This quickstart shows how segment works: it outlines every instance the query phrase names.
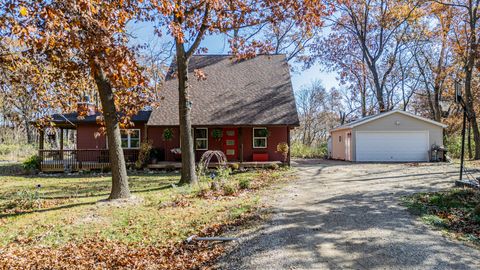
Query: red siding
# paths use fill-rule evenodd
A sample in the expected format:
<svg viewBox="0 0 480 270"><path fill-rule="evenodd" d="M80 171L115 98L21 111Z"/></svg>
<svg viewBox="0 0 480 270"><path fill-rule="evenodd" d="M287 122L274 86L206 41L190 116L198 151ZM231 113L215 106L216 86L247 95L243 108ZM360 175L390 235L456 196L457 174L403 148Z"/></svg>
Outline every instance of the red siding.
<svg viewBox="0 0 480 270"><path fill-rule="evenodd" d="M94 136L96 132L97 134L99 130L99 126L95 124L82 124L77 127L77 149L106 149L106 138L104 134L98 134L98 136Z"/></svg>
<svg viewBox="0 0 480 270"><path fill-rule="evenodd" d="M267 139L267 148L261 149L254 149L252 140L253 136L253 127L243 127L239 128L239 154L238 156L239 162L242 157L242 147L243 149L243 161L253 161L253 153L268 153L270 161L283 161L283 156L275 151L277 146L280 142L288 142L288 129L286 126L276 127L267 127L269 131L269 135ZM142 141L144 141L146 135L152 141L153 147L161 149L165 154L165 160L170 161L174 161L174 156L169 150L180 147L179 127L166 127L150 126L146 127L147 132L145 134L145 127L143 123L139 124L133 128L141 128L141 133ZM77 149L106 149L106 144L105 135L100 135L96 139L94 135L98 130L98 126L94 124L89 125L85 124L77 127ZM213 130L219 127L208 127L208 146L209 150L223 150L222 141L214 140L211 134ZM163 132L165 128L172 128L174 135L171 141L163 141ZM195 150L196 159L199 160L204 151Z"/></svg>
<svg viewBox="0 0 480 270"><path fill-rule="evenodd" d="M288 138L288 127L267 127L269 134L267 141L267 148L261 149L253 148L253 127L247 128L242 128L243 142L243 153L244 161L253 161L253 153L268 153L269 157L269 161L283 161L283 155L276 152L277 145L282 142L287 142Z"/></svg>
<svg viewBox="0 0 480 270"><path fill-rule="evenodd" d="M99 132L100 125L95 124L84 124L77 126L77 149L106 149L106 138L105 134L98 134L98 136L94 135ZM141 135L141 141L144 141L145 137L145 127L144 123L136 123L133 129L140 129Z"/></svg>
<svg viewBox="0 0 480 270"><path fill-rule="evenodd" d="M148 139L152 141L153 148L158 148L165 152L165 160L172 161L174 160L174 155L170 151L171 149L180 147L180 143L179 128L177 127L164 127L148 126L147 129ZM169 141L163 141L163 133L166 128L172 129L173 133L173 139Z"/></svg>

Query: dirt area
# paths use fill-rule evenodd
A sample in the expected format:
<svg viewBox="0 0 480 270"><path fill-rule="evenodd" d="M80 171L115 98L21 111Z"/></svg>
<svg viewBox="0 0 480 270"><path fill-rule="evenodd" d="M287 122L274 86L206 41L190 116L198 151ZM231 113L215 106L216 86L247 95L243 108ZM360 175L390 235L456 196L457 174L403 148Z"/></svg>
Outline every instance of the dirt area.
<svg viewBox="0 0 480 270"><path fill-rule="evenodd" d="M457 176L457 168L449 164L355 164L344 162L311 160L295 162L299 177L298 181L287 186L268 202L273 210L272 218L267 223L238 235L242 239L231 247L231 251L222 258L218 264L218 269L394 269L480 269L480 251L463 243L444 236L421 222L401 205L401 198L408 194L425 191L433 191L451 187Z"/></svg>

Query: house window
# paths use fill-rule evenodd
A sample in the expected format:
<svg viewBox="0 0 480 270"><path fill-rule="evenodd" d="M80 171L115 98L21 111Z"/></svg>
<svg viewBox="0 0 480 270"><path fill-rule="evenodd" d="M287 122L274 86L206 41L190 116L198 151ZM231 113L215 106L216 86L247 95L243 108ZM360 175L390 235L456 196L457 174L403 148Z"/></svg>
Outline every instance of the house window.
<svg viewBox="0 0 480 270"><path fill-rule="evenodd" d="M266 148L267 146L267 138L268 132L266 128L253 128L253 148Z"/></svg>
<svg viewBox="0 0 480 270"><path fill-rule="evenodd" d="M342 136L339 136L339 142L342 142Z"/></svg>
<svg viewBox="0 0 480 270"><path fill-rule="evenodd" d="M129 148L136 149L140 147L140 129L122 129L121 131L120 129L121 135L121 144L122 148Z"/></svg>
<svg viewBox="0 0 480 270"><path fill-rule="evenodd" d="M196 128L195 131L195 149L198 150L208 150L208 128Z"/></svg>

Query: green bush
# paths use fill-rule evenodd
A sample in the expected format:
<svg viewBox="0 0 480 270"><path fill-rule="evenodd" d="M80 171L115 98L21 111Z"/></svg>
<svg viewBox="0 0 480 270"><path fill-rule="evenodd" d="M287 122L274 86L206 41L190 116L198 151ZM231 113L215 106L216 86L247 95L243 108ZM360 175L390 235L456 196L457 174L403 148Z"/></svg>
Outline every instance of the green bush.
<svg viewBox="0 0 480 270"><path fill-rule="evenodd" d="M224 195L228 196L233 195L237 192L237 188L234 184L230 183L225 183L222 187L224 194Z"/></svg>
<svg viewBox="0 0 480 270"><path fill-rule="evenodd" d="M447 155L452 158L460 158L461 152L461 135L457 135L453 136L447 136L445 139L445 146L447 150ZM465 157L468 157L468 148L467 137L465 140ZM475 143L472 135L471 142L471 146L473 152L475 148Z"/></svg>
<svg viewBox="0 0 480 270"><path fill-rule="evenodd" d="M314 145L310 146L305 145L300 142L293 142L291 146L291 156L297 158L323 158L328 155L327 143L322 143L318 145Z"/></svg>
<svg viewBox="0 0 480 270"><path fill-rule="evenodd" d="M250 188L250 183L251 183L250 179L241 179L239 182L239 188L242 189L246 189Z"/></svg>
<svg viewBox="0 0 480 270"><path fill-rule="evenodd" d="M227 167L218 167L216 171L216 178L220 179L221 181L225 181L229 179L230 175L232 172L231 168Z"/></svg>
<svg viewBox="0 0 480 270"><path fill-rule="evenodd" d="M37 155L34 155L32 156L23 162L23 166L25 170L29 171L29 172L37 170L40 170L41 164L41 157Z"/></svg>
<svg viewBox="0 0 480 270"><path fill-rule="evenodd" d="M229 163L229 168L233 171L235 171L239 169L240 167L241 166L237 163L231 163L230 165Z"/></svg>

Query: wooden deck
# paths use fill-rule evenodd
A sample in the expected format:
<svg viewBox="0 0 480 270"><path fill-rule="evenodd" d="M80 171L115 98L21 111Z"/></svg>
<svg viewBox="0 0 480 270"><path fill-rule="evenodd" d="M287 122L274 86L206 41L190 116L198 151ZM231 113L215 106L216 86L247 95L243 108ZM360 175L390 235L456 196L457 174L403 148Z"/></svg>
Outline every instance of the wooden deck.
<svg viewBox="0 0 480 270"><path fill-rule="evenodd" d="M106 169L110 167L109 154L107 149L79 149L77 150L39 150L39 154L41 161L40 163L41 171L46 172L66 172L96 170ZM125 162L129 165L134 164L138 158L139 150L137 149L125 149L124 154Z"/></svg>
<svg viewBox="0 0 480 270"><path fill-rule="evenodd" d="M41 160L41 171L46 172L71 172L108 169L110 166L109 158L107 149L83 149L81 150L40 150L39 153ZM263 168L271 166L273 164L280 165L283 163L279 161L267 161L263 162L227 162L228 165L234 164L238 164L240 168ZM154 164L147 165L147 168L152 169L166 170L179 169L181 168L181 162L164 161ZM124 150L124 154L125 160L128 166L132 166L138 158L138 150ZM215 161L209 164L210 169L220 166Z"/></svg>

